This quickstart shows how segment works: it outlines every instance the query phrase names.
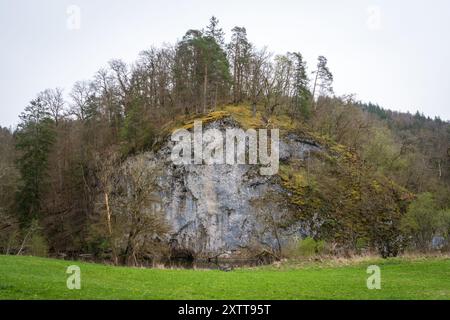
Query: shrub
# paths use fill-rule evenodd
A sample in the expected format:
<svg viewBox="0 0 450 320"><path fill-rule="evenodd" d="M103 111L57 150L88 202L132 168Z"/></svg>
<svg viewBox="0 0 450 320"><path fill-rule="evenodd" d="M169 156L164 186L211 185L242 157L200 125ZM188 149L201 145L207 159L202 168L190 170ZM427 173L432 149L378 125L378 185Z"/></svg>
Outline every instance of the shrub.
<svg viewBox="0 0 450 320"><path fill-rule="evenodd" d="M9 254L15 251L19 244L19 236L20 232L19 228L19 224L17 220L10 216L1 212L1 207L0 210L0 254Z"/></svg>
<svg viewBox="0 0 450 320"><path fill-rule="evenodd" d="M322 240L317 241L310 237L308 237L304 239L299 241L298 246L298 252L300 256L307 257L313 256L317 254L322 254L325 250L325 242L326 241Z"/></svg>
<svg viewBox="0 0 450 320"><path fill-rule="evenodd" d="M403 218L401 224L403 233L411 238L412 245L417 249L422 250L429 250L432 245L432 239L436 236L448 237L448 233L450 226L450 215L449 211L442 211L438 206L436 201L431 193L423 193L410 205L406 214Z"/></svg>
<svg viewBox="0 0 450 320"><path fill-rule="evenodd" d="M368 239L366 238L359 238L356 240L355 247L356 251L359 255L360 254L366 250L368 249Z"/></svg>
<svg viewBox="0 0 450 320"><path fill-rule="evenodd" d="M31 239L29 248L30 254L34 256L47 257L48 253L48 247L47 242L44 237L39 234L34 234Z"/></svg>

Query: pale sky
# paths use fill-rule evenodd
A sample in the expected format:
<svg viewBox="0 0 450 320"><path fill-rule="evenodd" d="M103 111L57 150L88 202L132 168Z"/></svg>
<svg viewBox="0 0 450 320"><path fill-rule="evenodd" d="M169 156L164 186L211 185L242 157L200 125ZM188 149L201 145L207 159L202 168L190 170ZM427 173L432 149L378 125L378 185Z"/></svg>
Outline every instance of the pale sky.
<svg viewBox="0 0 450 320"><path fill-rule="evenodd" d="M256 47L267 46L273 52L301 51L312 70L318 55L326 56L335 78L334 88L337 95L355 93L358 100L375 102L388 109L414 112L418 110L428 115L450 120L450 108L448 94L450 90L450 1L446 0L382 0L320 0L312 1L290 0L225 0L163 1L141 0L0 0L0 126L17 125L20 111L40 92L47 88L62 87L67 94L76 80L88 80L111 59L120 58L127 62L133 62L141 51L153 45L158 46L165 42L174 43L190 28L204 28L213 14L217 17L228 37L233 26L246 26L249 39ZM76 15L77 7L80 13L78 29Z"/></svg>

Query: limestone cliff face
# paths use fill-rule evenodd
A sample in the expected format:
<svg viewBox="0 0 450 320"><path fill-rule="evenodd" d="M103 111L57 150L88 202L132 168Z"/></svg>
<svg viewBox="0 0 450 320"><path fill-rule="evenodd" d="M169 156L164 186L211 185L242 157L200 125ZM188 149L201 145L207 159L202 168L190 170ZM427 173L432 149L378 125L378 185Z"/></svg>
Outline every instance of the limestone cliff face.
<svg viewBox="0 0 450 320"><path fill-rule="evenodd" d="M234 256L257 246L275 247L277 241L283 241L294 235L305 235L309 232L300 224L295 224L281 230L278 239L260 216L254 203L265 196L285 192L279 184L279 176L263 176L259 174L259 167L255 165L174 165L170 158L173 143L169 138L157 152L149 152L144 154L150 163L162 164L163 169L162 174L158 181L159 193L164 213L172 228L170 240L175 247L190 251L196 256L212 256L222 254ZM320 152L322 148L311 141L303 141L292 134L280 139L280 161L285 161L293 158L303 160L311 151ZM224 131L228 128L238 127L237 123L231 118L223 118L205 125L203 129L215 128ZM281 205L275 205L269 202L264 208L275 214L281 214L287 209Z"/></svg>

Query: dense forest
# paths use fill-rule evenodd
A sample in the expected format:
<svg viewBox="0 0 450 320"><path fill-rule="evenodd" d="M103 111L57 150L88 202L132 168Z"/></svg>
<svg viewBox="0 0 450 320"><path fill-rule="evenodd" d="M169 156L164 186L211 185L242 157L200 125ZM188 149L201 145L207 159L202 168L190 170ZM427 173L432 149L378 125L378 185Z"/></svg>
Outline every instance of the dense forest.
<svg viewBox="0 0 450 320"><path fill-rule="evenodd" d="M166 125L180 118L207 114L228 105L245 106L255 115L258 110L267 119L274 115L282 115L326 140L347 147L372 174L358 176L371 182L374 175L381 175L409 194L399 226L405 249L427 251L445 244L450 231L450 122L437 118L429 118L420 113L413 114L390 111L373 104L356 101L352 95L337 97L333 91L333 76L323 55L308 65L299 51L277 54L255 47L248 38L245 27L233 27L229 43L214 16L203 30L188 30L177 44L141 51L138 60L129 65L119 60L112 60L90 80L75 83L67 96L61 88L43 90L26 107L20 117L20 125L12 130L1 128L0 136L0 252L5 254L66 255L111 253L112 262L119 263L118 257L126 255L129 245L117 246L111 243L112 231L131 236L136 217L132 214L122 218L119 228L112 228L107 178L116 165L128 157L157 146ZM354 209L376 214L376 206L386 198L372 198L368 193L368 198L356 201L378 201ZM357 250L361 243L356 238L344 243L349 250ZM149 224L162 233L167 226L154 218ZM325 190L330 200L338 197L339 188ZM352 215L351 206L341 208L341 216Z"/></svg>

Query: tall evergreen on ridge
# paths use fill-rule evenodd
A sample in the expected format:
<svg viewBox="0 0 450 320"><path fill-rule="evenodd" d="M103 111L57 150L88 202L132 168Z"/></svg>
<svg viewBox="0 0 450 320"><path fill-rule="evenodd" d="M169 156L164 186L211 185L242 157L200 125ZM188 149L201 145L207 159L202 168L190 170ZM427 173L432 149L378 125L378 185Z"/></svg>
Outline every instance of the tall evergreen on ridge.
<svg viewBox="0 0 450 320"><path fill-rule="evenodd" d="M216 107L220 92L226 94L229 81L229 67L226 54L216 40L213 34L217 32L208 31L206 34L198 30L189 30L178 45L176 50L175 63L175 83L176 91L185 102L185 105L195 105L195 111L198 112L201 105L201 112L206 112L211 106Z"/></svg>
<svg viewBox="0 0 450 320"><path fill-rule="evenodd" d="M41 200L46 188L46 181L48 165L48 155L55 140L54 123L47 108L40 98L31 101L20 116L21 121L16 132L16 147L19 153L19 157L17 164L19 170L21 174L21 180L17 198L18 214L22 225L28 225L33 219L38 218L41 211Z"/></svg>
<svg viewBox="0 0 450 320"><path fill-rule="evenodd" d="M319 88L319 94L322 95L333 94L333 90L332 86L333 80L333 76L327 65L328 62L326 57L322 56L319 56L318 59L317 69L313 72L315 75L315 79L312 92L312 105L315 106L316 89Z"/></svg>
<svg viewBox="0 0 450 320"><path fill-rule="evenodd" d="M290 54L293 60L294 64L293 87L293 98L294 112L298 113L302 118L308 118L311 112L309 102L311 98L311 94L308 88L309 80L306 71L306 63L303 58L300 52L295 52Z"/></svg>

